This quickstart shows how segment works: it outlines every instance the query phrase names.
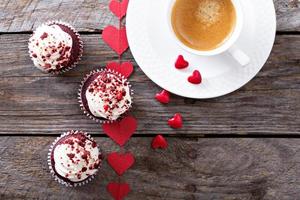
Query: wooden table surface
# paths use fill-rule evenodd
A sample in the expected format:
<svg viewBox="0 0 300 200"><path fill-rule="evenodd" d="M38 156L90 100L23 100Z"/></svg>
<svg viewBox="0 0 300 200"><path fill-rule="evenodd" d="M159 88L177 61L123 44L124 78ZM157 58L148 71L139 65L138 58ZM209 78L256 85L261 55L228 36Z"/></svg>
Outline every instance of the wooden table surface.
<svg viewBox="0 0 300 200"><path fill-rule="evenodd" d="M219 98L206 100L195 100L172 96L172 101L168 106L164 106L155 101L153 96L161 89L148 79L134 61L130 51L125 53L124 58L135 63L135 72L130 79L135 90L135 101L132 113L139 121L138 130L125 148L136 155L136 164L121 178L132 186L132 190L127 199L166 199L170 200L177 199L252 199L300 199L300 0L274 0L277 14L277 36L271 55L261 72L247 85L235 92ZM105 163L95 181L83 187L70 189L61 186L54 181L49 174L46 161L46 157L49 146L60 133L72 129L80 129L91 133L106 152L117 150L117 146L103 134L100 126L83 115L77 103L77 90L84 75L91 70L104 65L108 61L117 59L116 54L101 41L101 30L108 24L117 24L117 20L107 10L108 0L1 0L0 7L0 187L0 199L110 199L105 187L108 182L118 179L110 167ZM43 22L58 19L69 22L81 33L85 46L83 58L78 67L62 76L54 76L42 73L34 67L27 53L27 42L32 31ZM158 133L165 135L169 142L169 148L164 151L153 151L150 147L151 138ZM181 112L184 117L184 128L175 131L166 126L166 120L176 112Z"/></svg>

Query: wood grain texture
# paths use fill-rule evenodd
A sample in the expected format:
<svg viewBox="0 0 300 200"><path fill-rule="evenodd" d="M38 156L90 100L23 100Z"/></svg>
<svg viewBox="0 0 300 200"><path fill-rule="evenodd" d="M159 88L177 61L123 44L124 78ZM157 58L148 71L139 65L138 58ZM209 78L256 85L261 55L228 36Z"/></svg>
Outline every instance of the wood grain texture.
<svg viewBox="0 0 300 200"><path fill-rule="evenodd" d="M283 200L298 199L300 195L300 139L293 139L184 139L168 138L170 147L164 151L155 151L149 148L151 138L132 138L125 149L134 153L136 160L134 167L127 171L121 179L130 183L132 190L127 199L136 200L144 199L187 200L199 199L203 200L218 199L249 199ZM118 179L106 162L94 181L86 186L72 189L61 186L52 179L48 171L46 159L49 146L53 141L55 137L1 137L0 144L1 159L0 194L0 199L110 199L105 189L107 183ZM108 138L96 138L97 142L105 152L116 151L116 146Z"/></svg>
<svg viewBox="0 0 300 200"><path fill-rule="evenodd" d="M298 0L274 0L275 4L277 19L277 30L280 31L300 31L300 1Z"/></svg>
<svg viewBox="0 0 300 200"><path fill-rule="evenodd" d="M132 113L139 119L138 134L191 134L195 135L210 134L295 134L300 135L300 36L285 35L277 37L273 51L267 63L257 77L241 89L233 93L220 98L199 101L173 96L171 103L165 106L155 101L153 97L160 89L151 81L145 75L135 64L135 72L130 79L136 94L134 98L134 105ZM24 34L20 35L0 35L0 120L0 134L38 134L43 133L56 134L67 129L85 129L92 133L102 134L100 126L82 114L77 103L77 92L80 82L85 74L99 66L104 66L106 61L116 59L116 54L109 49L102 41L100 35L83 35L85 49L83 59L78 67L62 76L55 76L44 74L34 67L27 53L27 40L29 35ZM167 119L177 112L181 112L184 118L184 128L176 131L167 126ZM124 56L124 60L128 59L134 62L131 55L128 51Z"/></svg>
<svg viewBox="0 0 300 200"><path fill-rule="evenodd" d="M136 157L136 164L120 180L129 182L133 190L126 199L139 200L144 199L158 200L231 199L254 200L258 199L275 200L300 199L300 139L260 139L200 138L201 135L212 136L263 135L271 136L300 135L300 35L296 35L300 30L300 0L274 0L277 14L277 29L282 32L277 37L271 56L261 72L248 84L241 89L224 97L199 101L173 96L170 105L164 106L155 101L153 97L160 89L146 77L134 61L130 51L124 55L124 60L129 60L135 63L135 72L130 79L135 90L133 115L140 121L136 135L143 135L148 137L133 137L124 148L133 152ZM117 56L102 42L100 32L108 24L117 24L117 19L108 12L108 0L1 0L0 7L0 192L0 199L111 199L105 189L107 182L119 180L110 167L105 163L95 181L86 186L78 188L65 188L54 181L49 174L46 159L48 148L58 134L70 129L81 129L98 136L103 136L100 126L83 115L78 106L76 93L83 76L91 70L105 65L108 60L116 60ZM27 53L27 42L30 32L43 22L59 19L69 22L83 33L90 33L82 36L85 44L84 56L78 67L62 76L53 76L42 73L34 67ZM175 136L168 137L169 147L166 151L155 151L150 148L151 135L159 133ZM166 123L167 119L177 112L181 112L184 117L184 128L176 131L169 128ZM105 153L118 150L117 146L109 138L97 137L96 139Z"/></svg>
<svg viewBox="0 0 300 200"><path fill-rule="evenodd" d="M17 1L13 0L1 0L0 7L0 32L16 32L31 31L44 22L55 20L62 20L71 24L79 31L86 31L99 32L102 28L108 24L115 24L119 21L109 13L108 6L109 0L20 0Z"/></svg>
<svg viewBox="0 0 300 200"><path fill-rule="evenodd" d="M62 20L71 23L80 31L97 32L102 29L108 24L117 24L117 18L112 16L106 7L110 0L25 0L19 1L1 0L0 9L0 32L15 32L32 31L39 25L49 20ZM277 13L278 26L277 27L279 31L300 31L300 4L299 0L274 0Z"/></svg>

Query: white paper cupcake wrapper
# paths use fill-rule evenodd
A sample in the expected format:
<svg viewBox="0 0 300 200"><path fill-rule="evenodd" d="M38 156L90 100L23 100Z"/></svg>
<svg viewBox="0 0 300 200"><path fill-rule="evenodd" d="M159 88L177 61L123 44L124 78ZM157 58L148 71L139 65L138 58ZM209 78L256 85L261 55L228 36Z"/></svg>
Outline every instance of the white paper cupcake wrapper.
<svg viewBox="0 0 300 200"><path fill-rule="evenodd" d="M59 183L67 187L73 187L82 186L88 183L94 179L95 177L95 176L101 167L102 165L103 160L101 161L96 173L90 176L86 179L83 181L76 183L75 181L73 184L62 179L56 174L51 163L51 155L54 147L59 140L65 136L72 134L82 133L88 138L93 141L95 140L92 137L86 133L85 132L76 130L77 131L72 130L62 134L62 135L56 138L54 142L50 146L47 158L47 161L51 176ZM102 154L102 152L97 143L97 146L99 150L99 154Z"/></svg>
<svg viewBox="0 0 300 200"><path fill-rule="evenodd" d="M112 123L119 120L128 113L128 111L132 108L134 91L133 92L132 87L130 83L127 78L126 78L121 74L120 73L110 69L106 69L104 66L103 68L94 70L90 72L86 75L81 83L78 94L78 101L81 109L84 113L86 116L95 121L98 123L104 124L107 123ZM89 77L96 73L100 73L98 72L109 72L121 77L124 79L125 79L126 83L128 84L131 95L131 104L128 110L119 117L118 119L114 120L110 120L100 119L90 114L90 112L86 110L83 104L82 99L82 90L85 83Z"/></svg>
<svg viewBox="0 0 300 200"><path fill-rule="evenodd" d="M42 24L44 25L59 24L67 27L73 31L73 32L76 36L79 42L79 54L77 58L78 59L74 61L72 65L65 67L61 68L63 69L52 71L53 72L48 72L44 70L40 70L43 71L45 73L49 73L55 75L63 74L64 73L76 67L78 63L81 59L83 52L83 43L79 34L75 29L74 27L67 23L59 20L60 21L49 21L45 23ZM31 55L30 51L28 51L29 54L31 59L33 59ZM30 37L36 32L34 31L32 35Z"/></svg>

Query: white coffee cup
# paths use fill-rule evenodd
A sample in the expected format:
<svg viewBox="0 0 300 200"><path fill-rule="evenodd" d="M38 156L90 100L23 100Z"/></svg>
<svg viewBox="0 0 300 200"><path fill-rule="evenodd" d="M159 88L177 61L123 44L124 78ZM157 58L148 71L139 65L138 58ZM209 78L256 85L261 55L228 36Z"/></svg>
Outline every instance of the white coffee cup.
<svg viewBox="0 0 300 200"><path fill-rule="evenodd" d="M172 11L174 4L177 0L169 0L168 20L169 26L169 27L179 46L183 48L185 50L191 53L201 56L211 56L220 54L226 51L229 52L234 59L243 66L248 64L250 62L250 58L241 50L235 45L236 42L241 33L243 25L243 15L242 8L240 2L242 0L231 0L235 9L236 13L236 24L234 29L232 32L230 37L220 46L212 50L204 51L196 50L189 47L182 43L177 37L173 29L171 20L172 16Z"/></svg>

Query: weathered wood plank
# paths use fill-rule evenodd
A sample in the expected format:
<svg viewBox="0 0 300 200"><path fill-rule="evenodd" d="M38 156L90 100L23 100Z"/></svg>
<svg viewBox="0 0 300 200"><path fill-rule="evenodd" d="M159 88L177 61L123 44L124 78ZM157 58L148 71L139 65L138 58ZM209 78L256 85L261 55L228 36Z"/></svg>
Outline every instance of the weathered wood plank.
<svg viewBox="0 0 300 200"><path fill-rule="evenodd" d="M9 0L2 0L0 6L0 32L14 32L31 31L44 22L50 20L58 20L60 19L68 22L72 24L80 31L89 31L93 32L101 30L108 24L117 24L117 19L110 14L107 7L109 0L30 0L24 0L16 2ZM278 27L278 31L300 31L300 2L297 0L274 0L277 13Z"/></svg>
<svg viewBox="0 0 300 200"><path fill-rule="evenodd" d="M132 138L126 148L134 153L136 158L136 163L132 169L128 170L121 179L131 184L132 190L127 199L164 199L168 200L181 199L252 199L281 200L298 199L300 195L300 161L300 139L294 139L184 139L168 138L170 147L165 151L154 151L150 149L150 138ZM74 189L66 188L53 181L48 172L46 157L48 148L55 137L1 137L0 144L1 159L0 194L1 199L110 199L105 189L105 185L109 182L118 179L106 162L94 181L86 186ZM106 153L117 150L115 145L107 138L96 138L98 142Z"/></svg>
<svg viewBox="0 0 300 200"><path fill-rule="evenodd" d="M300 36L278 36L270 59L256 78L240 90L221 98L197 101L173 96L170 105L164 106L155 101L153 97L160 89L143 74L139 68L135 66L136 70L131 80L135 90L135 102L133 113L139 120L138 134L155 134L159 132L163 134L192 134L196 135L203 134L300 134L300 40ZM85 129L93 133L102 133L99 125L84 116L80 110L77 101L77 89L84 74L91 70L104 65L108 60L116 59L116 55L103 44L99 35L84 35L85 49L83 59L79 66L65 75L57 77L42 73L34 67L27 54L27 43L28 35L0 35L0 48L0 134L38 134L42 133L55 134L66 129ZM184 119L184 128L176 131L170 129L166 124L167 119L177 112L182 112ZM125 54L125 59L133 60L130 52Z"/></svg>
<svg viewBox="0 0 300 200"><path fill-rule="evenodd" d="M274 0L275 4L277 19L277 30L280 31L300 31L300 1L298 0Z"/></svg>
<svg viewBox="0 0 300 200"><path fill-rule="evenodd" d="M44 22L55 20L62 20L71 24L79 31L90 31L97 32L108 24L116 24L118 19L111 15L108 9L109 0L23 0L18 2L9 0L1 0L0 9L0 32L14 32L31 31Z"/></svg>

